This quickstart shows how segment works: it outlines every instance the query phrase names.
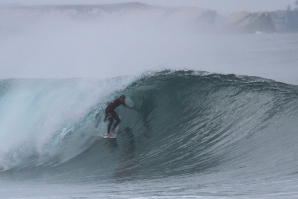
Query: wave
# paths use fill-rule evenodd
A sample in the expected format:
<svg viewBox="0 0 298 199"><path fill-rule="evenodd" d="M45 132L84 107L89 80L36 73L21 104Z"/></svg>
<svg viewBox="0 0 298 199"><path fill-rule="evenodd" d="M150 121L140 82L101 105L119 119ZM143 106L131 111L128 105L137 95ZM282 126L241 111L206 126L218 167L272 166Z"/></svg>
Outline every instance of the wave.
<svg viewBox="0 0 298 199"><path fill-rule="evenodd" d="M76 179L100 180L105 179L150 178L210 173L214 172L239 170L238 178L249 177L249 173L273 176L272 171L276 175L286 173L290 175L298 172L295 166L298 162L296 155L298 138L297 134L298 110L298 87L256 77L216 74L192 71L165 71L144 74L136 79L124 77L105 81L93 79L51 80L6 80L1 82L0 100L1 114L1 136L6 139L3 143L10 139L9 143L0 148L2 175L12 170L29 169L35 171L50 172L61 179L66 175ZM107 103L123 93L131 97L135 104L135 109L131 110L121 107L117 109L122 121L119 126L117 140L102 139L101 135L105 132L105 124L100 122L97 129L95 123L103 119L103 111ZM16 129L17 133L11 135Z"/></svg>

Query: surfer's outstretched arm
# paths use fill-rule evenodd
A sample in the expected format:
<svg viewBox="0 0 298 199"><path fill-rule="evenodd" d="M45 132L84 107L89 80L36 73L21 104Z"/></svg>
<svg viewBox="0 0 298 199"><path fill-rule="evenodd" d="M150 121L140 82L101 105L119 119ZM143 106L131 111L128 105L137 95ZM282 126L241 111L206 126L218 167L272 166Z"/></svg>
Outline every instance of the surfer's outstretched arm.
<svg viewBox="0 0 298 199"><path fill-rule="evenodd" d="M127 105L124 103L123 106L127 107L125 108L133 109L133 105L132 107Z"/></svg>

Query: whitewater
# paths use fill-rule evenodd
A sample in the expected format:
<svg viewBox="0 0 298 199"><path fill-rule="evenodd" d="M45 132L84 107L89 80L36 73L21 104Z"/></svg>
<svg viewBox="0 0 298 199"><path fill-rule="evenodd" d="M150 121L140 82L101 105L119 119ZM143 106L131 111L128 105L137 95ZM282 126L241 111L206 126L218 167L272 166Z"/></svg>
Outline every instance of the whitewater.
<svg viewBox="0 0 298 199"><path fill-rule="evenodd" d="M173 27L152 26L145 28L141 23L136 27L129 22L112 20L115 24L105 22L86 22L54 21L43 19L35 24L25 25L9 34L0 31L1 40L0 121L0 198L20 198L24 199L47 198L63 199L70 198L205 198L210 199L297 198L298 192L298 132L297 128L298 120L298 34L264 34L260 33L249 35L197 34L187 29L172 33ZM121 118L117 139L102 139L107 127L103 121L106 105L122 94L129 96L135 103L133 111L120 106L116 111Z"/></svg>

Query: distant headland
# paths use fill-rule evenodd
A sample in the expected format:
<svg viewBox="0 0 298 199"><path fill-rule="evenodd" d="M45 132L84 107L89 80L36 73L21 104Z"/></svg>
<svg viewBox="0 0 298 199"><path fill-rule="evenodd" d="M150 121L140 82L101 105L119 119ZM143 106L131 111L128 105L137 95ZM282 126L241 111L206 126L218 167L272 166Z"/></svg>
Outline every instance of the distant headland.
<svg viewBox="0 0 298 199"><path fill-rule="evenodd" d="M115 16L123 18L136 19L140 20L145 19L153 19L157 21L162 20L160 21L168 20L168 22L181 24L186 23L196 27L198 31L203 32L252 34L260 32L263 33L283 33L298 32L298 10L282 10L271 12L242 12L232 13L228 16L219 15L215 10L198 8L196 7L188 7L154 6L141 3L124 3L122 4L92 5L54 5L32 6L8 5L0 7L0 17L9 23L9 20L24 22L26 21L30 21L44 17L50 18L53 17L64 17L75 20L100 20L106 17Z"/></svg>

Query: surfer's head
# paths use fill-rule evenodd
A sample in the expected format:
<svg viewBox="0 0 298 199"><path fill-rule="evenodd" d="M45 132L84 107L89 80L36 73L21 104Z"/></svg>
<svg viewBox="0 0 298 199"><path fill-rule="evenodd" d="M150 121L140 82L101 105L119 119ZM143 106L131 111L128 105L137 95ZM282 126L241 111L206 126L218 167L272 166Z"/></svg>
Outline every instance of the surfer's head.
<svg viewBox="0 0 298 199"><path fill-rule="evenodd" d="M125 95L121 95L119 99L120 99L121 102L124 102L125 100Z"/></svg>

